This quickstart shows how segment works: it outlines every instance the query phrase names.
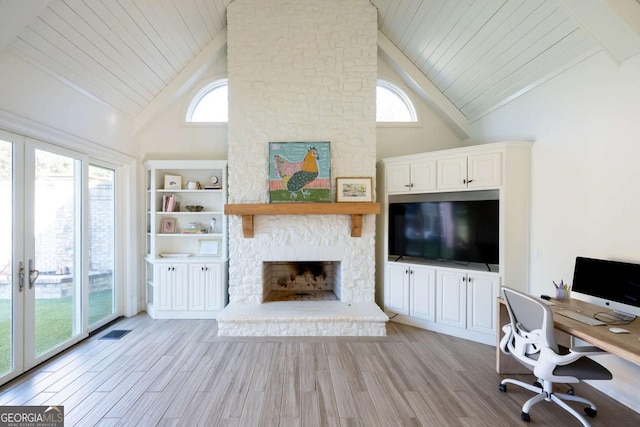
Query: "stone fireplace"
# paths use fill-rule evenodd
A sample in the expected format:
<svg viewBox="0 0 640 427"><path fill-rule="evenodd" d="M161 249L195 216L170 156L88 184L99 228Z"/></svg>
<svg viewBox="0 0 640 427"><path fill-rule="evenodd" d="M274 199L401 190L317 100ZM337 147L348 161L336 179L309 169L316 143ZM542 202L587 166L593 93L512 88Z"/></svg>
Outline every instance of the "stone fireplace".
<svg viewBox="0 0 640 427"><path fill-rule="evenodd" d="M375 93L377 73L377 11L368 0L236 0L227 7L228 34L229 122L228 128L229 204L267 203L268 199L268 144L275 141L330 141L332 182L339 176L375 177L376 150ZM244 238L240 216L229 216L229 305L218 320L220 335L384 335L387 316L375 305L375 216L364 215L361 237L351 237L351 218L347 215L263 215L255 217L253 238ZM329 262L339 265L332 285L335 301L265 301L274 288L264 283L265 263L284 261L296 263Z"/></svg>

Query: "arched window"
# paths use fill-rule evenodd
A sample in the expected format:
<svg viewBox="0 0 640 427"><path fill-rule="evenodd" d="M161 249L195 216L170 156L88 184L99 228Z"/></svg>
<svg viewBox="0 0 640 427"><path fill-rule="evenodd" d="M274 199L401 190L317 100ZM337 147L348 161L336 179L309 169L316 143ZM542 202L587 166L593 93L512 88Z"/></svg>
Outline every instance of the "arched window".
<svg viewBox="0 0 640 427"><path fill-rule="evenodd" d="M228 122L228 79L220 79L204 86L192 99L187 111L185 121L192 123L224 123Z"/></svg>
<svg viewBox="0 0 640 427"><path fill-rule="evenodd" d="M376 120L378 123L385 122L395 122L414 123L418 121L416 112L412 102L404 92L400 88L393 84L383 80L378 80L376 91Z"/></svg>

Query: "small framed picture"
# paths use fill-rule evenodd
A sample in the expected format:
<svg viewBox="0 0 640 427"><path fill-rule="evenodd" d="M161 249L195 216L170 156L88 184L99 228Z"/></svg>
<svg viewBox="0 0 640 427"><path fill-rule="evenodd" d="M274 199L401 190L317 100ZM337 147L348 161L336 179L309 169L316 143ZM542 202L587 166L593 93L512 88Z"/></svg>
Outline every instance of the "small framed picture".
<svg viewBox="0 0 640 427"><path fill-rule="evenodd" d="M338 177L336 180L336 202L373 202L372 181L372 177Z"/></svg>
<svg viewBox="0 0 640 427"><path fill-rule="evenodd" d="M201 256L210 256L217 257L221 255L222 243L222 239L203 239L199 240L199 244L198 255Z"/></svg>
<svg viewBox="0 0 640 427"><path fill-rule="evenodd" d="M160 232L164 234L167 234L176 233L176 219L174 218L162 218L160 228Z"/></svg>
<svg viewBox="0 0 640 427"><path fill-rule="evenodd" d="M167 190L178 190L182 189L182 177L177 175L165 175L164 178L164 189Z"/></svg>

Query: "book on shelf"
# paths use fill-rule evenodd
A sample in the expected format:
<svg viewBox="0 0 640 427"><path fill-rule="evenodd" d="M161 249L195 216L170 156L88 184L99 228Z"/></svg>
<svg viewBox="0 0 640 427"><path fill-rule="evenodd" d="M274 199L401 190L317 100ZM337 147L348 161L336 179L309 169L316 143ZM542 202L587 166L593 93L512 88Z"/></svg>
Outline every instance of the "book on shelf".
<svg viewBox="0 0 640 427"><path fill-rule="evenodd" d="M203 229L183 229L182 232L182 234L207 234L207 231Z"/></svg>
<svg viewBox="0 0 640 427"><path fill-rule="evenodd" d="M162 198L162 212L178 212L179 210L179 201L178 201L176 196L172 194L173 195L163 195Z"/></svg>

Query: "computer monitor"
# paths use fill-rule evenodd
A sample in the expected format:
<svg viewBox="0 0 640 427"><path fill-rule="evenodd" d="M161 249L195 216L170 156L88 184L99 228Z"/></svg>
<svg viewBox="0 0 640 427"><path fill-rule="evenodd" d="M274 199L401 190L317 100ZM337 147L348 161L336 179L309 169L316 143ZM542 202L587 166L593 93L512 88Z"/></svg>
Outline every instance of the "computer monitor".
<svg viewBox="0 0 640 427"><path fill-rule="evenodd" d="M634 316L640 316L640 264L636 264L581 257L576 257L575 268L571 293L571 297L583 301L611 309L620 317L626 318Z"/></svg>

